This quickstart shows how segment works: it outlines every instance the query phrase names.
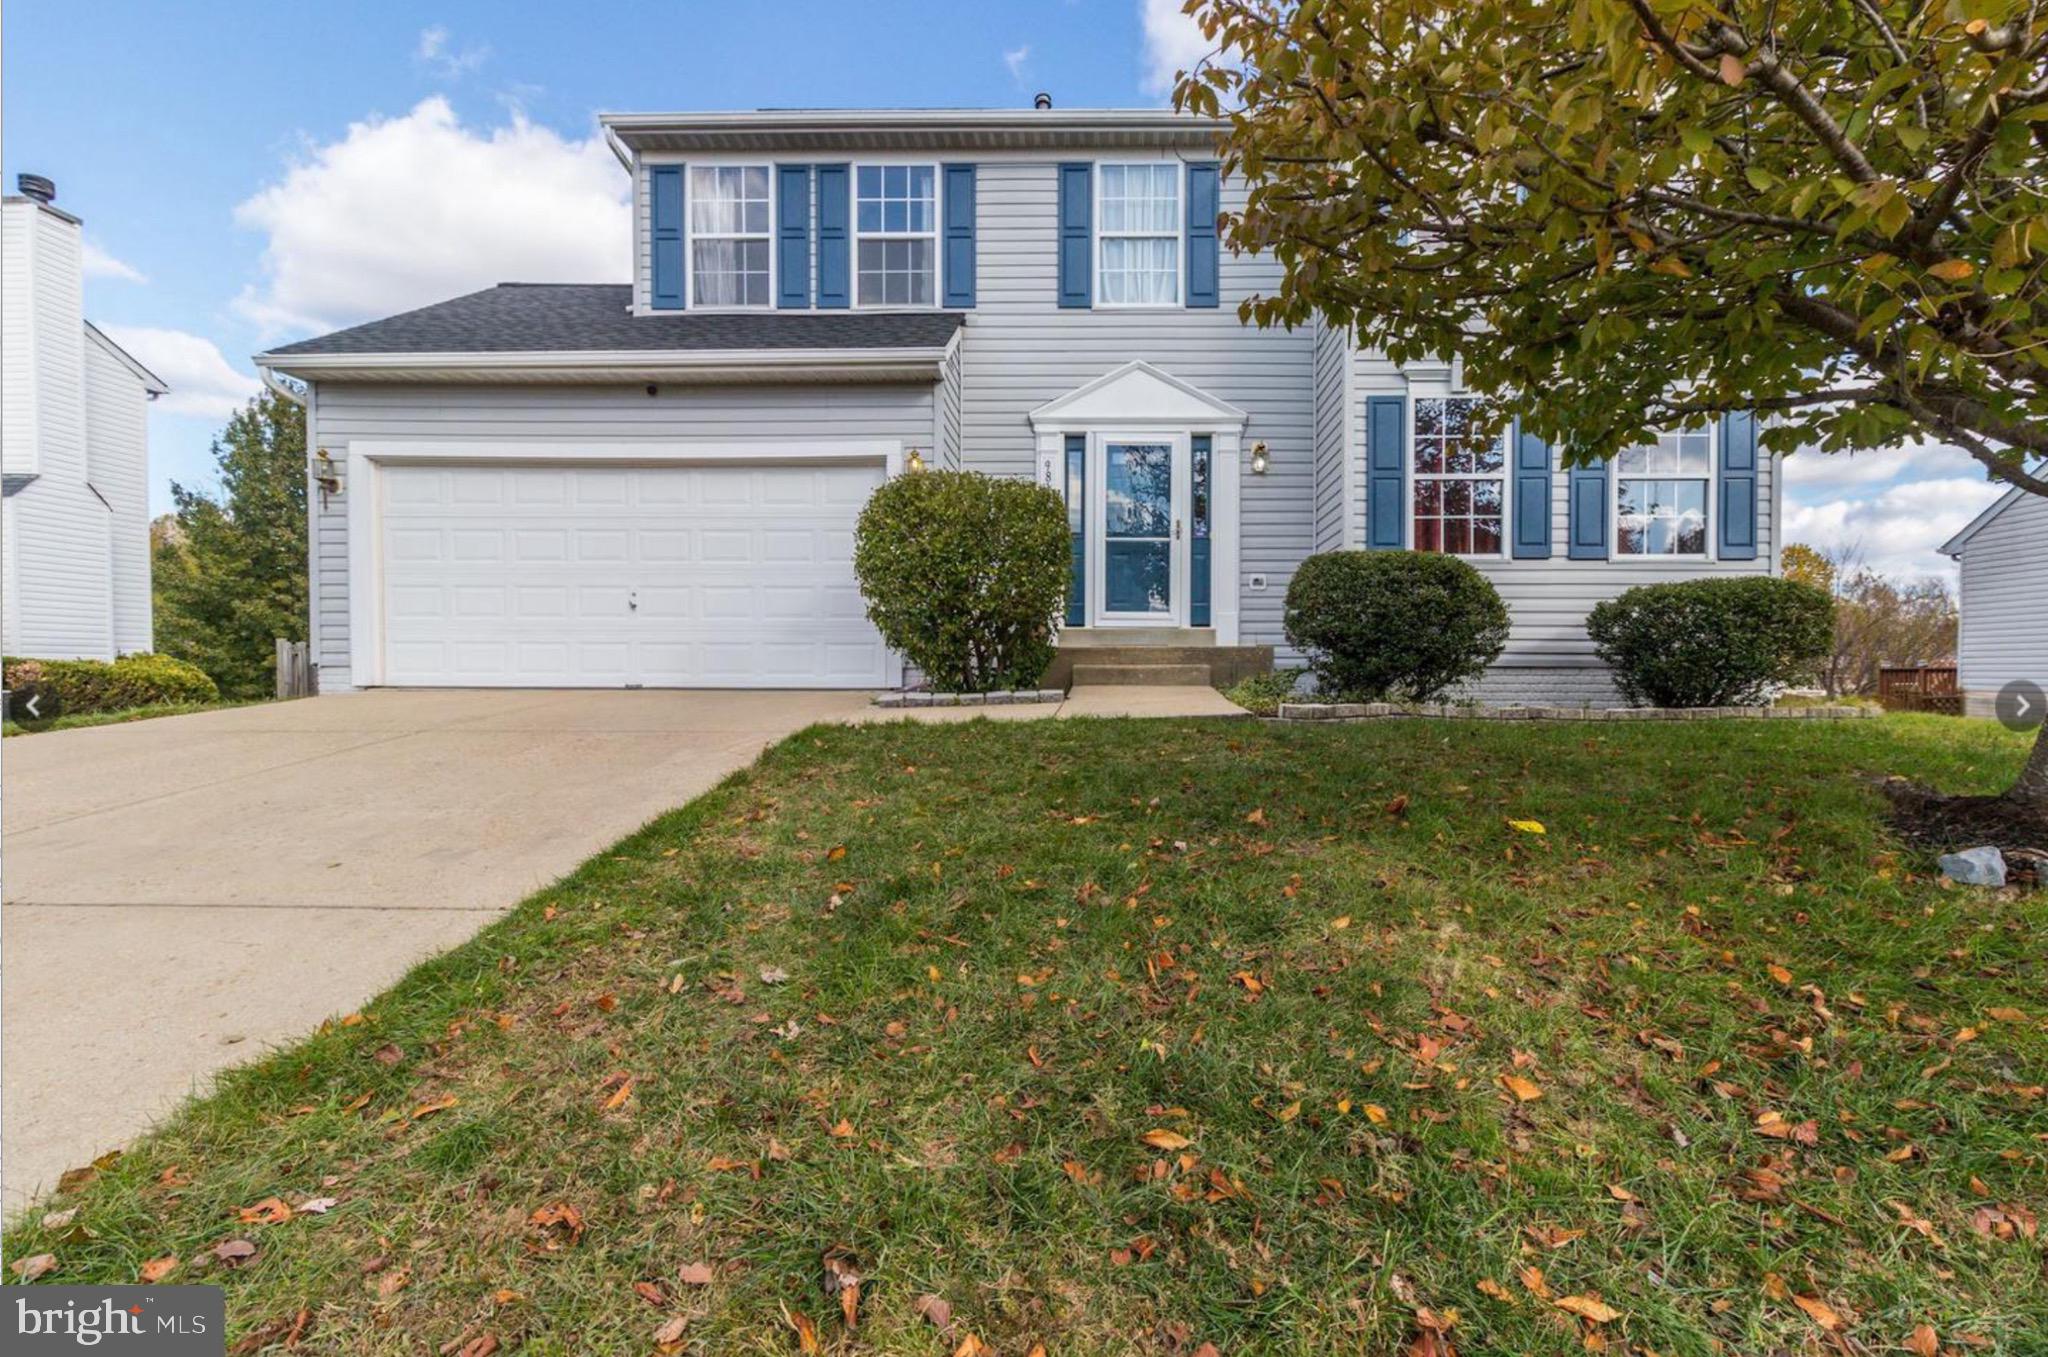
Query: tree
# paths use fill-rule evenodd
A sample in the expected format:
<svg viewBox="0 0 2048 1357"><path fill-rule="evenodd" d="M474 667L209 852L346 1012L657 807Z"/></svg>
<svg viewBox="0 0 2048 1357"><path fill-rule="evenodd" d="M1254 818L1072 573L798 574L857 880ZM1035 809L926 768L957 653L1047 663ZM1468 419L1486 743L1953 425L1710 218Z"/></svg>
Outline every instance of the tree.
<svg viewBox="0 0 2048 1357"><path fill-rule="evenodd" d="M304 639L307 625L307 561L305 413L297 404L267 392L234 415L212 447L219 482L218 497L173 482L174 515L151 526L158 649L203 668L227 696L260 697L274 692L274 638Z"/></svg>
<svg viewBox="0 0 2048 1357"><path fill-rule="evenodd" d="M1959 626L1955 599L1945 580L1928 577L1902 581L1865 566L1860 546L1852 545L1822 549L1791 543L1783 552L1785 575L1825 588L1836 600L1833 646L1817 677L1829 697L1851 694L1875 694L1881 667L1916 667L1953 659Z"/></svg>
<svg viewBox="0 0 2048 1357"><path fill-rule="evenodd" d="M2048 452L2048 114L2048 18L2032 0L1839 0L1791 5L1759 0L1316 0L1187 0L1220 57L1182 75L1175 98L1181 108L1227 117L1222 150L1249 197L1222 225L1230 247L1271 251L1284 270L1277 290L1246 302L1242 315L1264 325L1322 318L1400 363L1459 353L1469 385L1508 402L1573 463L1605 458L1668 425L1696 425L1732 409L1767 411L1766 448L1831 452L1933 438L1965 448L1996 480L2048 495L2034 462ZM2048 727L2013 792L2048 815Z"/></svg>

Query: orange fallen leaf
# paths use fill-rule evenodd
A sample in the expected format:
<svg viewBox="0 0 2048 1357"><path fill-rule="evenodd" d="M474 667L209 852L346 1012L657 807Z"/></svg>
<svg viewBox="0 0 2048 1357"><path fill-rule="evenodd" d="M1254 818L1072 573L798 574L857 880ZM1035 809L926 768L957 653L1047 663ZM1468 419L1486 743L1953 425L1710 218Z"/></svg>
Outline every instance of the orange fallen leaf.
<svg viewBox="0 0 2048 1357"><path fill-rule="evenodd" d="M1490 1278L1481 1278L1476 1284L1478 1290L1483 1294L1494 1299L1510 1303L1514 1300L1512 1293L1505 1286Z"/></svg>
<svg viewBox="0 0 2048 1357"><path fill-rule="evenodd" d="M1255 809L1244 817L1245 823L1262 827L1266 825L1267 819L1262 807Z"/></svg>
<svg viewBox="0 0 2048 1357"><path fill-rule="evenodd" d="M1773 963L1768 966L1768 972L1773 980L1782 985L1790 985L1794 979L1793 974L1790 970L1779 964Z"/></svg>
<svg viewBox="0 0 2048 1357"><path fill-rule="evenodd" d="M1172 1151L1184 1148L1193 1143L1190 1138L1162 1127L1145 1131L1140 1138L1142 1142L1151 1147L1166 1151Z"/></svg>
<svg viewBox="0 0 2048 1357"><path fill-rule="evenodd" d="M679 1269L678 1276L679 1282L686 1285L697 1286L709 1285L715 1280L715 1271L709 1263L702 1261L683 1264Z"/></svg>
<svg viewBox="0 0 2048 1357"><path fill-rule="evenodd" d="M1908 1349L1917 1357L1938 1357L1940 1345L1937 1332L1932 1326L1924 1323L1917 1326L1912 1332L1907 1342Z"/></svg>
<svg viewBox="0 0 2048 1357"><path fill-rule="evenodd" d="M1555 1299L1553 1303L1556 1307L1577 1315L1596 1325L1608 1323L1620 1317L1621 1313L1607 1305L1596 1297L1587 1295L1570 1295Z"/></svg>
<svg viewBox="0 0 2048 1357"><path fill-rule="evenodd" d="M276 1196L264 1199L253 1206L239 1209L238 1216L242 1223L269 1225L279 1224L289 1221L294 1213L291 1208Z"/></svg>
<svg viewBox="0 0 2048 1357"><path fill-rule="evenodd" d="M603 1111L617 1110L633 1097L635 1080L629 1077L622 1082L603 1104Z"/></svg>
<svg viewBox="0 0 2048 1357"><path fill-rule="evenodd" d="M1794 1294L1792 1298L1794 1303L1818 1325L1829 1332L1838 1332L1845 1326L1841 1316L1824 1301L1817 1297L1811 1297Z"/></svg>
<svg viewBox="0 0 2048 1357"><path fill-rule="evenodd" d="M849 1120L843 1118L831 1128L829 1134L834 1137L843 1139L852 1138L855 1134L855 1130Z"/></svg>
<svg viewBox="0 0 2048 1357"><path fill-rule="evenodd" d="M814 1357L822 1352L814 1323L803 1312L787 1312L787 1318L797 1337L799 1353L809 1357Z"/></svg>
<svg viewBox="0 0 2048 1357"><path fill-rule="evenodd" d="M412 1112L412 1119L417 1120L455 1107L460 1100L453 1094L447 1094L419 1105Z"/></svg>
<svg viewBox="0 0 2048 1357"><path fill-rule="evenodd" d="M149 1260L140 1269L140 1278L143 1283L150 1284L156 1283L177 1269L180 1263L179 1256L172 1254Z"/></svg>
<svg viewBox="0 0 2048 1357"><path fill-rule="evenodd" d="M1514 1074L1501 1075L1501 1082L1519 1102L1528 1102L1540 1099L1544 1096L1542 1088L1526 1077Z"/></svg>
<svg viewBox="0 0 2048 1357"><path fill-rule="evenodd" d="M1362 1110L1367 1119L1374 1125L1383 1125L1388 1122L1389 1116L1386 1110L1377 1104L1368 1103L1363 1105Z"/></svg>

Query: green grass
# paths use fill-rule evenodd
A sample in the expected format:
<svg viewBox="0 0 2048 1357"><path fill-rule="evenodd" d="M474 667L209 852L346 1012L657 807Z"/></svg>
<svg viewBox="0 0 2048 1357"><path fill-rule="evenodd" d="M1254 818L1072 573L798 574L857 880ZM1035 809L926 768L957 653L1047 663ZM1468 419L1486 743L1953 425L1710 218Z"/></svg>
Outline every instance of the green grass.
<svg viewBox="0 0 2048 1357"><path fill-rule="evenodd" d="M6 1238L8 1258L54 1252L50 1282L131 1281L153 1257L187 1260L167 1279L223 1283L234 1337L281 1338L304 1310L304 1351L422 1353L489 1336L522 1353L644 1352L673 1317L690 1352L789 1353L788 1312L809 1317L828 1351L949 1354L969 1332L1002 1354L1191 1353L1398 1353L1433 1316L1464 1354L1578 1353L1589 1325L1532 1292L1601 1299L1609 1350L1681 1356L1833 1350L1796 1298L1826 1303L1857 1351L1898 1352L1918 1324L1997 1353L2048 1351L2042 1238L1992 1238L1989 1211L2045 1205L2048 909L2038 897L1944 889L1887 838L1869 773L1906 773L1960 792L1998 788L2026 745L1989 723L1898 717L1869 722L1588 725L1410 721L1327 727L1081 721L814 729L603 855L351 1017L245 1071L52 1205L78 1214L54 1230L29 1215ZM847 1247L866 1280L854 1336L820 1288L822 1253ZM237 1213L269 1197L339 1199L328 1213L246 1225ZM255 1243L252 1261L202 1270L192 1260L231 1238ZM916 1316L926 1292L949 1302L957 1329L943 1338ZM580 1214L581 1234L533 1215L562 1203ZM1154 1128L1189 1140L1169 1153L1140 1142ZM712 1264L710 1285L679 1284L688 1263Z"/></svg>
<svg viewBox="0 0 2048 1357"><path fill-rule="evenodd" d="M107 712L97 712L61 716L47 725L31 730L10 720L0 721L0 736L9 737L45 733L51 731L93 727L219 710L257 704L272 699L254 699L243 701L221 701L205 703L177 703L155 704Z"/></svg>

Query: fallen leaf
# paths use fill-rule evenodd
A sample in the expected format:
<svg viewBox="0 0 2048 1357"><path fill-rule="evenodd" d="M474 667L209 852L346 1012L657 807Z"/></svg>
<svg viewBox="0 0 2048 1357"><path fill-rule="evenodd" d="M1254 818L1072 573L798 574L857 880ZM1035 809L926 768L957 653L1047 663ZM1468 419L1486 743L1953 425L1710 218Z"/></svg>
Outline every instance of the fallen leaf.
<svg viewBox="0 0 2048 1357"><path fill-rule="evenodd" d="M1501 1078L1501 1082L1519 1102L1528 1102L1541 1099L1544 1095L1542 1088L1528 1078L1514 1074L1504 1074Z"/></svg>
<svg viewBox="0 0 2048 1357"><path fill-rule="evenodd" d="M633 1290L642 1299L658 1308L666 1304L666 1294L659 1284L647 1281L638 1281L633 1284Z"/></svg>
<svg viewBox="0 0 2048 1357"><path fill-rule="evenodd" d="M1510 819L1508 823L1510 827L1520 832L1537 835L1547 835L1546 827L1539 821L1531 819Z"/></svg>
<svg viewBox="0 0 2048 1357"><path fill-rule="evenodd" d="M1938 1357L1940 1345L1937 1332L1932 1326L1924 1323L1917 1326L1912 1332L1907 1342L1908 1349L1917 1357Z"/></svg>
<svg viewBox="0 0 2048 1357"><path fill-rule="evenodd" d="M338 1203L338 1199L333 1197L319 1197L306 1200L294 1209L301 1214L323 1215L332 1210Z"/></svg>
<svg viewBox="0 0 2048 1357"><path fill-rule="evenodd" d="M1262 807L1255 809L1244 817L1245 823L1255 826L1264 827L1267 823L1267 818Z"/></svg>
<svg viewBox="0 0 2048 1357"><path fill-rule="evenodd" d="M1276 1119L1284 1124L1292 1122L1301 1114L1303 1104L1300 1100L1296 1100L1276 1114Z"/></svg>
<svg viewBox="0 0 2048 1357"><path fill-rule="evenodd" d="M447 1094L417 1106L412 1113L412 1119L417 1120L449 1109L457 1105L459 1100L455 1094Z"/></svg>
<svg viewBox="0 0 2048 1357"><path fill-rule="evenodd" d="M1820 1327L1830 1332L1839 1332L1844 1326L1844 1322L1838 1313L1824 1301L1817 1297L1811 1297L1794 1294L1791 1300Z"/></svg>
<svg viewBox="0 0 2048 1357"><path fill-rule="evenodd" d="M1491 1278L1481 1278L1476 1284L1477 1289L1483 1294L1494 1299L1512 1303L1513 1295L1506 1287Z"/></svg>
<svg viewBox="0 0 2048 1357"><path fill-rule="evenodd" d="M385 1272L379 1277L376 1288L379 1298L389 1298L405 1288L410 1283L411 1271L410 1267L401 1267Z"/></svg>
<svg viewBox="0 0 2048 1357"><path fill-rule="evenodd" d="M1014 1141L993 1152L991 1156L992 1162L1000 1166L1006 1166L1018 1162L1026 1152L1022 1142Z"/></svg>
<svg viewBox="0 0 2048 1357"><path fill-rule="evenodd" d="M786 1312L788 1321L796 1334L799 1353L811 1357L822 1352L814 1323L803 1312Z"/></svg>
<svg viewBox="0 0 2048 1357"><path fill-rule="evenodd" d="M950 1305L944 1298L932 1293L927 1293L918 1297L914 1304L914 1312L943 1334L951 1327L952 1313Z"/></svg>
<svg viewBox="0 0 2048 1357"><path fill-rule="evenodd" d="M177 1255L171 1254L146 1261L140 1270L140 1280L145 1284L152 1284L160 1281L178 1268L180 1261Z"/></svg>
<svg viewBox="0 0 2048 1357"><path fill-rule="evenodd" d="M849 1120L843 1118L831 1128L829 1134L834 1137L843 1139L852 1138L855 1134L855 1130Z"/></svg>
<svg viewBox="0 0 2048 1357"><path fill-rule="evenodd" d="M633 1097L635 1079L628 1077L620 1083L616 1090L604 1101L603 1110L608 1111L617 1110Z"/></svg>
<svg viewBox="0 0 2048 1357"><path fill-rule="evenodd" d="M289 1221L293 1214L292 1208L276 1197L268 1197L253 1206L239 1209L238 1216L242 1223L266 1225L280 1224Z"/></svg>
<svg viewBox="0 0 2048 1357"><path fill-rule="evenodd" d="M699 1286L711 1284L715 1278L715 1272L712 1266L705 1262L684 1263L679 1269L678 1280L685 1285Z"/></svg>
<svg viewBox="0 0 2048 1357"><path fill-rule="evenodd" d="M1792 972L1781 964L1772 963L1767 968L1771 978L1781 985L1788 985L1792 983L1794 977Z"/></svg>
<svg viewBox="0 0 2048 1357"><path fill-rule="evenodd" d="M57 1257L51 1253L42 1253L16 1260L12 1265L12 1270L25 1282L33 1281L54 1269L57 1265Z"/></svg>
<svg viewBox="0 0 2048 1357"><path fill-rule="evenodd" d="M972 1334L964 1335L951 1357L994 1357L994 1351Z"/></svg>
<svg viewBox="0 0 2048 1357"><path fill-rule="evenodd" d="M219 1261L230 1266L241 1266L257 1255L258 1250L253 1242L241 1239L231 1239L215 1245L212 1250L214 1257Z"/></svg>
<svg viewBox="0 0 2048 1357"><path fill-rule="evenodd" d="M500 1350L500 1341L494 1333L486 1332L474 1338L458 1350L456 1357L492 1357ZM293 1344L288 1340L286 1345L289 1349Z"/></svg>
<svg viewBox="0 0 2048 1357"><path fill-rule="evenodd" d="M787 971L780 967L763 967L757 972L762 983L768 985L779 985L785 983L790 979Z"/></svg>
<svg viewBox="0 0 2048 1357"><path fill-rule="evenodd" d="M77 1207L45 1213L41 1219L41 1224L44 1229L54 1231L61 1230L71 1225L78 1213Z"/></svg>
<svg viewBox="0 0 2048 1357"><path fill-rule="evenodd" d="M1533 1266L1524 1266L1518 1270L1518 1277L1526 1289L1543 1300L1551 1298L1552 1294L1542 1270Z"/></svg>
<svg viewBox="0 0 2048 1357"><path fill-rule="evenodd" d="M1376 1104L1367 1103L1363 1105L1362 1110L1370 1123L1377 1125L1385 1125L1389 1119L1389 1115L1384 1108Z"/></svg>
<svg viewBox="0 0 2048 1357"><path fill-rule="evenodd" d="M1184 1148L1193 1143L1190 1138L1164 1128L1156 1128L1144 1132L1140 1138L1143 1143L1154 1148L1166 1151L1172 1151Z"/></svg>
<svg viewBox="0 0 2048 1357"><path fill-rule="evenodd" d="M653 1341L658 1347L667 1348L679 1345L682 1341L689 1322L689 1316L676 1316L667 1320L657 1327L653 1334Z"/></svg>
<svg viewBox="0 0 2048 1357"><path fill-rule="evenodd" d="M1608 1323L1620 1318L1620 1312L1607 1305L1596 1297L1587 1295L1570 1295L1555 1299L1553 1303L1556 1307L1577 1315L1596 1325Z"/></svg>

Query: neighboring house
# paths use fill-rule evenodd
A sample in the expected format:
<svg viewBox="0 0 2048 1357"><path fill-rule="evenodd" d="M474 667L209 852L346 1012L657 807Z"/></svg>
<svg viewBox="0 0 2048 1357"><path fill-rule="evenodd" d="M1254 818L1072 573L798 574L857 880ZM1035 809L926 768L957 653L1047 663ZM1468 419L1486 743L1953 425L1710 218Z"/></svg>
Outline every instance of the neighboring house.
<svg viewBox="0 0 2048 1357"><path fill-rule="evenodd" d="M21 194L0 200L0 492L0 646L8 656L111 659L120 654L151 650L151 578L148 519L146 406L167 387L83 317L80 222L52 204L54 185L36 176L22 175Z"/></svg>
<svg viewBox="0 0 2048 1357"><path fill-rule="evenodd" d="M2004 685L2023 679L2048 688L2048 615L2042 608L2042 585L2048 578L2048 500L2014 487L1939 549L1959 563L1958 684L1964 694L1965 715L1993 717L1996 697Z"/></svg>
<svg viewBox="0 0 2048 1357"><path fill-rule="evenodd" d="M1615 700L1582 626L1592 604L1640 582L1775 571L1778 481L1747 416L1570 474L1534 439L1464 437L1473 402L1456 364L1395 365L1323 327L1261 330L1239 322L1238 303L1281 282L1274 260L1219 251L1216 216L1243 198L1215 161L1217 124L1164 111L1051 110L822 111L606 116L605 134L632 177L635 227L631 285L499 287L257 356L260 366L305 380L314 462L312 632L324 690L373 685L882 686L902 675L866 619L850 565L854 519L873 486L915 461L1040 480L1069 501L1076 573L1062 650L1152 642L1145 653L1182 662L1207 649L1225 669L1284 650L1283 597L1295 566L1322 549L1413 546L1460 551L1495 580L1513 610L1513 641L1479 692L1490 699Z"/></svg>

